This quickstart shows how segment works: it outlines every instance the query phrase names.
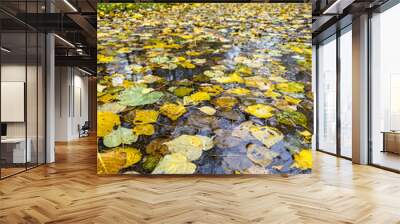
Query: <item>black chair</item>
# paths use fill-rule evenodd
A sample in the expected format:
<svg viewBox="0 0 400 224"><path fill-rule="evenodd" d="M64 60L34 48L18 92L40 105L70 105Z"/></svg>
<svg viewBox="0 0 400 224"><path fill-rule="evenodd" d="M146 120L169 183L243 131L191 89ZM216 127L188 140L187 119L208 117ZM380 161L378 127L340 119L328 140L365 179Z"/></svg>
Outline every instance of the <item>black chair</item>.
<svg viewBox="0 0 400 224"><path fill-rule="evenodd" d="M85 122L82 126L78 125L79 138L84 137L90 136L89 135L90 126L89 121L85 121Z"/></svg>

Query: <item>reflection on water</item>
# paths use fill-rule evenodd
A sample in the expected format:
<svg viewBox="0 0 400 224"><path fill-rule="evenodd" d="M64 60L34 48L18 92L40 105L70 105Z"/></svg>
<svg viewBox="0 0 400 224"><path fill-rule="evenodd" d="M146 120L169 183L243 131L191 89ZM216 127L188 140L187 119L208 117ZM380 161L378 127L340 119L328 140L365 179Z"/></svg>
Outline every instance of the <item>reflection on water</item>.
<svg viewBox="0 0 400 224"><path fill-rule="evenodd" d="M306 4L99 4L98 17L98 173L153 174L225 174L310 173L312 165L310 147L312 128L311 58L310 6Z"/></svg>

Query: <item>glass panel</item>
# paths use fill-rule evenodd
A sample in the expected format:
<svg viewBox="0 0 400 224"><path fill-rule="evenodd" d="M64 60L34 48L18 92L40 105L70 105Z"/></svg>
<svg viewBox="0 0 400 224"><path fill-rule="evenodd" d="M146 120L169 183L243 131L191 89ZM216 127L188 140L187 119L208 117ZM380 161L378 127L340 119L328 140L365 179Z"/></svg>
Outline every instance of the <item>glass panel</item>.
<svg viewBox="0 0 400 224"><path fill-rule="evenodd" d="M1 145L2 177L8 176L25 170L26 162L27 160L29 162L31 158L30 151L26 151L26 135L25 102L26 80L27 69L26 64L26 33L3 33L1 35L1 44L3 48L8 50L1 50L2 57L1 58L1 119L3 132L2 135Z"/></svg>
<svg viewBox="0 0 400 224"><path fill-rule="evenodd" d="M318 49L318 111L318 149L332 153L336 153L336 38L335 36L329 39L326 43L321 44Z"/></svg>
<svg viewBox="0 0 400 224"><path fill-rule="evenodd" d="M340 104L340 110L341 132L341 148L341 155L347 157L352 158L352 34L351 27L349 31L341 35L340 40Z"/></svg>
<svg viewBox="0 0 400 224"><path fill-rule="evenodd" d="M26 34L28 39L27 44L28 52L27 71L27 96L26 100L27 106L27 139L28 147L27 149L31 151L30 156L30 160L28 164L28 168L33 167L37 165L38 155L37 151L38 149L37 135L38 129L38 121L37 117L38 113L37 109L37 100L38 96L37 94L38 86L37 88L38 80L38 66L37 68L38 60L38 48L37 50L38 42L38 37L36 32L30 32Z"/></svg>
<svg viewBox="0 0 400 224"><path fill-rule="evenodd" d="M400 170L400 107L399 103L400 89L400 69L398 57L400 50L400 46L398 42L400 38L400 31L393 28L398 26L398 21L400 21L400 4L380 14L374 15L372 19L372 51L371 104L371 119L372 123L371 127L372 141L372 163L393 169Z"/></svg>

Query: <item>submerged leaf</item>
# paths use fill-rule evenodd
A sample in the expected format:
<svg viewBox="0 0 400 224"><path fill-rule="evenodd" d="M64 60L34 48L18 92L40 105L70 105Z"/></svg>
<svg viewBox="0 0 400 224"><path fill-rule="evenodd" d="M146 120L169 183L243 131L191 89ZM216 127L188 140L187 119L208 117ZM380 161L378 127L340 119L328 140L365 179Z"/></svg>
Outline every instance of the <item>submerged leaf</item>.
<svg viewBox="0 0 400 224"><path fill-rule="evenodd" d="M278 155L278 154L273 152L268 148L267 147L255 144L251 144L247 146L247 156L250 160L256 164L261 165L259 166L265 167L270 164L273 160L274 157Z"/></svg>
<svg viewBox="0 0 400 224"><path fill-rule="evenodd" d="M253 136L261 142L267 147L269 148L271 147L283 139L284 136L283 135L279 130L273 127L265 126L254 126L250 128L250 131Z"/></svg>
<svg viewBox="0 0 400 224"><path fill-rule="evenodd" d="M168 146L169 151L172 152L180 153L184 155L191 161L193 161L199 159L201 155L203 150L208 150L213 147L213 142L211 138L205 136L195 135L182 135L170 141L165 143L164 144Z"/></svg>

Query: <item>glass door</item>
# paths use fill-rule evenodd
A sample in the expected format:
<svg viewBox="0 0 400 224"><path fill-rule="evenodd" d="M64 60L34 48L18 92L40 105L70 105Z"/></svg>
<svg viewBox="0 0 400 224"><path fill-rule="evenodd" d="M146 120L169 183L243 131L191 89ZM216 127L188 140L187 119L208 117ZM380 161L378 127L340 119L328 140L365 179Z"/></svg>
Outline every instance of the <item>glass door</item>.
<svg viewBox="0 0 400 224"><path fill-rule="evenodd" d="M337 62L336 54L337 50L336 43L336 37L335 35L320 44L318 48L318 54L317 83L318 87L317 95L318 93L317 100L318 115L317 122L317 143L318 141L317 149L323 151L334 154L336 154L337 148L336 136L337 131L336 114L336 101L337 89L336 85L337 81L336 60Z"/></svg>
<svg viewBox="0 0 400 224"><path fill-rule="evenodd" d="M370 162L374 165L393 170L400 171L400 102L399 98L400 94L400 69L398 56L400 51L400 32L397 28L400 20L400 3L382 12L374 14L371 20L371 59L370 96L370 138L371 142L370 155Z"/></svg>
<svg viewBox="0 0 400 224"><path fill-rule="evenodd" d="M352 30L350 25L341 31L340 41L340 60L340 92L340 120L340 156L348 158L352 158Z"/></svg>

